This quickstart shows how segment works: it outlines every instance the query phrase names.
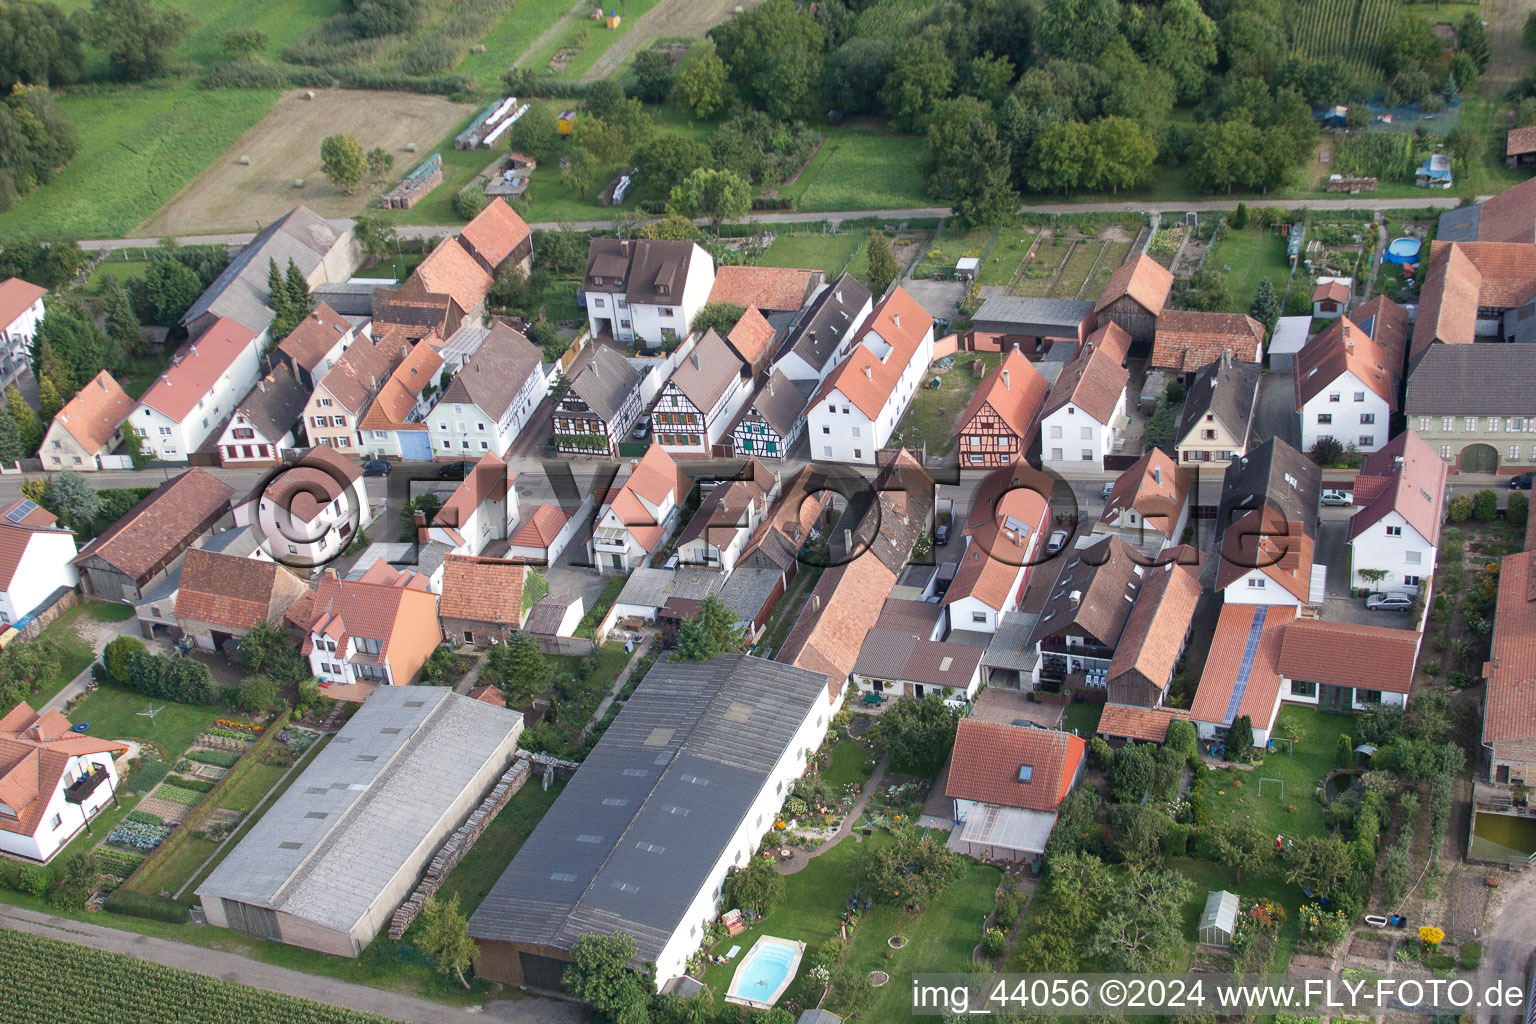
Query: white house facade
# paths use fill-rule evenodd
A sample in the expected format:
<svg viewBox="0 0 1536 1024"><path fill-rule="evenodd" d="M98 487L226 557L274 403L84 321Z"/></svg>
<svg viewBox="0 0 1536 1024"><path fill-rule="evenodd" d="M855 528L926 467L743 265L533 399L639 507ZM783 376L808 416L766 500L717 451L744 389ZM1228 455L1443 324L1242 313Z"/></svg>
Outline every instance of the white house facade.
<svg viewBox="0 0 1536 1024"><path fill-rule="evenodd" d="M715 279L714 263L709 254L694 242L603 238L591 240L584 288L590 332L595 336L606 333L620 342L642 341L650 346L663 346L687 337L694 317L706 303Z"/></svg>
<svg viewBox="0 0 1536 1024"><path fill-rule="evenodd" d="M45 289L17 277L0 282L0 386L6 386L30 367L30 353L33 340L45 314Z"/></svg>
<svg viewBox="0 0 1536 1024"><path fill-rule="evenodd" d="M1390 414L1390 404L1353 374L1347 370L1303 404L1301 411L1302 450L1310 450L1321 438L1332 437L1345 447L1352 445L1362 452L1374 451L1387 440Z"/></svg>
<svg viewBox="0 0 1536 1024"><path fill-rule="evenodd" d="M227 318L221 318L178 353L172 364L147 391L131 415L130 423L142 439L146 451L163 461L186 462L255 385L259 376L259 347L252 331Z"/></svg>

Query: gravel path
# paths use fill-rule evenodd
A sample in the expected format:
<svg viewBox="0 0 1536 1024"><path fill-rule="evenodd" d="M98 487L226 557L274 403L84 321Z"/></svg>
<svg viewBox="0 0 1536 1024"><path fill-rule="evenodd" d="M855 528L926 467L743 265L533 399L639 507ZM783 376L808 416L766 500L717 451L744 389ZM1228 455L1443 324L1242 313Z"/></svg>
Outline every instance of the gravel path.
<svg viewBox="0 0 1536 1024"><path fill-rule="evenodd" d="M853 834L854 825L862 815L873 795L883 783L890 759L886 755L879 763L837 831L831 838L812 851L797 847L793 849L791 857L777 861L775 865L781 875L791 875L803 870L811 860L833 849L844 839ZM855 836L856 843L860 837Z"/></svg>

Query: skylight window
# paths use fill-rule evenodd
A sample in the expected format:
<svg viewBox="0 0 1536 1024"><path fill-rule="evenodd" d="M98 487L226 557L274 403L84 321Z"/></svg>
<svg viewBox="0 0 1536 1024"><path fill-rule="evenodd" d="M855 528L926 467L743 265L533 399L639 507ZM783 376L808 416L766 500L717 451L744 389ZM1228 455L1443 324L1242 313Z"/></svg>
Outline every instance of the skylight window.
<svg viewBox="0 0 1536 1024"><path fill-rule="evenodd" d="M1032 781L1033 769L1032 765L1021 765L1018 772L1018 781L1024 784L1028 784Z"/></svg>

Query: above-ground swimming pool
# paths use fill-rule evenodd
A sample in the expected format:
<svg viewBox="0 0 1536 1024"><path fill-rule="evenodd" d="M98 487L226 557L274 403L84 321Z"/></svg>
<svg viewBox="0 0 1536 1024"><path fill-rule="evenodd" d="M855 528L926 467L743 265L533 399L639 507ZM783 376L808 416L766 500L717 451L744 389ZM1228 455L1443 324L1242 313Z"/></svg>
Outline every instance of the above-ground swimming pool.
<svg viewBox="0 0 1536 1024"><path fill-rule="evenodd" d="M734 975L725 999L730 1002L762 1009L772 1008L794 978L805 949L805 943L768 936L760 936L744 957Z"/></svg>
<svg viewBox="0 0 1536 1024"><path fill-rule="evenodd" d="M1386 262L1404 265L1415 264L1419 262L1422 243L1417 239L1406 237L1402 237L1394 240L1390 243L1384 257Z"/></svg>

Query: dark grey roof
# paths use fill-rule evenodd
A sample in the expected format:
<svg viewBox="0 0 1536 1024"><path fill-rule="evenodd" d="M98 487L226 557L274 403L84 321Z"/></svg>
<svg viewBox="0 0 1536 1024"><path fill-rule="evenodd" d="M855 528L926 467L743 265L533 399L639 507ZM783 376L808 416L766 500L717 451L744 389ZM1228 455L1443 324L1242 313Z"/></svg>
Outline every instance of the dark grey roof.
<svg viewBox="0 0 1536 1024"><path fill-rule="evenodd" d="M1141 588L1145 568L1130 547L1118 537L1110 536L1085 547L1067 549L1058 557L1062 564L1029 638L1030 647L1050 636L1066 633L1083 634L1112 649L1118 642Z"/></svg>
<svg viewBox="0 0 1536 1024"><path fill-rule="evenodd" d="M760 613L775 589L783 580L783 570L738 566L732 572L719 592L720 599L736 616L740 622L752 622Z"/></svg>
<svg viewBox="0 0 1536 1024"><path fill-rule="evenodd" d="M1407 387L1405 410L1408 415L1487 415L1503 413L1529 415L1532 403L1533 384L1536 380L1536 344L1481 342L1469 344L1434 343L1424 352L1412 368Z"/></svg>
<svg viewBox="0 0 1536 1024"><path fill-rule="evenodd" d="M226 898L277 909L334 930L349 931L388 893L400 871L421 869L432 851L460 821L446 815L468 787L482 783L488 763L498 772L507 766L522 724L521 715L433 687L384 686L378 689L197 890L199 897Z"/></svg>
<svg viewBox="0 0 1536 1024"><path fill-rule="evenodd" d="M805 412L811 396L818 383L813 379L791 380L780 371L774 370L749 404L743 418L758 418L765 422L782 438L792 433Z"/></svg>
<svg viewBox="0 0 1536 1024"><path fill-rule="evenodd" d="M972 318L974 324L1010 324L1024 326L1041 325L1073 330L1074 334L1084 320L1093 313L1094 302L1054 298L1038 298L995 295L983 302Z"/></svg>
<svg viewBox="0 0 1536 1024"><path fill-rule="evenodd" d="M1321 487L1321 470L1308 456L1282 440L1273 439L1228 464L1225 471L1218 513L1218 530L1222 530L1247 511L1269 507L1276 509L1289 521L1300 523L1306 536L1315 540Z"/></svg>
<svg viewBox="0 0 1536 1024"><path fill-rule="evenodd" d="M583 401L604 421L611 423L618 415L628 397L640 383L640 374L619 351L604 345L598 345L589 364L572 379L570 391Z"/></svg>
<svg viewBox="0 0 1536 1024"><path fill-rule="evenodd" d="M317 302L323 302L343 316L372 316L376 290L387 294L399 286L382 286L372 283L337 282L318 285L310 290Z"/></svg>
<svg viewBox="0 0 1536 1024"><path fill-rule="evenodd" d="M499 421L530 377L541 369L541 352L524 335L501 322L495 322L478 348L456 375L438 402L473 404L494 421Z"/></svg>
<svg viewBox="0 0 1536 1024"><path fill-rule="evenodd" d="M1480 205L1471 205L1446 211L1439 218L1435 237L1437 241L1452 242L1477 241L1480 228Z"/></svg>
<svg viewBox="0 0 1536 1024"><path fill-rule="evenodd" d="M739 383L747 366L738 354L711 328L695 344L692 351L680 363L669 380L701 414L708 415L728 389Z"/></svg>
<svg viewBox="0 0 1536 1024"><path fill-rule="evenodd" d="M469 921L469 932L475 939L538 944L569 950L582 934L626 932L637 940L636 964L655 960L702 890L715 865L807 717L813 714L827 684L826 675L743 655L725 655L703 663L662 662L647 675Z"/></svg>
<svg viewBox="0 0 1536 1024"><path fill-rule="evenodd" d="M693 242L640 239L595 238L590 241L586 280L586 287L612 292L623 286L628 302L652 304L680 301L691 261L702 252ZM595 283L601 277L604 284Z"/></svg>
<svg viewBox="0 0 1536 1024"><path fill-rule="evenodd" d="M262 230L241 251L180 319L184 326L207 314L230 318L258 335L267 328L276 315L268 305L268 286L269 262L275 262L280 271L284 271L290 259L308 276L342 236L329 222L304 206L298 206Z"/></svg>
<svg viewBox="0 0 1536 1024"><path fill-rule="evenodd" d="M251 525L216 531L196 545L201 550L241 557L247 557L258 549L263 539Z"/></svg>
<svg viewBox="0 0 1536 1024"><path fill-rule="evenodd" d="M577 599L573 596L563 596L549 595L536 602L529 611L523 627L529 633L548 635L556 635L559 628L571 604Z"/></svg>
<svg viewBox="0 0 1536 1024"><path fill-rule="evenodd" d="M309 394L298 381L288 363L277 363L270 376L258 382L236 409L269 441L277 442L296 425L303 413Z"/></svg>
<svg viewBox="0 0 1536 1024"><path fill-rule="evenodd" d="M1213 413L1218 423L1240 441L1246 440L1252 421L1261 372L1260 364L1223 360L1199 369L1187 393L1176 440L1182 442L1207 413Z"/></svg>
<svg viewBox="0 0 1536 1024"><path fill-rule="evenodd" d="M775 357L775 362L792 352L798 355L809 365L820 370L832 356L837 346L857 330L862 321L856 318L866 303L872 303L872 295L865 286L849 274L845 273L832 284L824 288L805 309L799 320L786 335Z"/></svg>

